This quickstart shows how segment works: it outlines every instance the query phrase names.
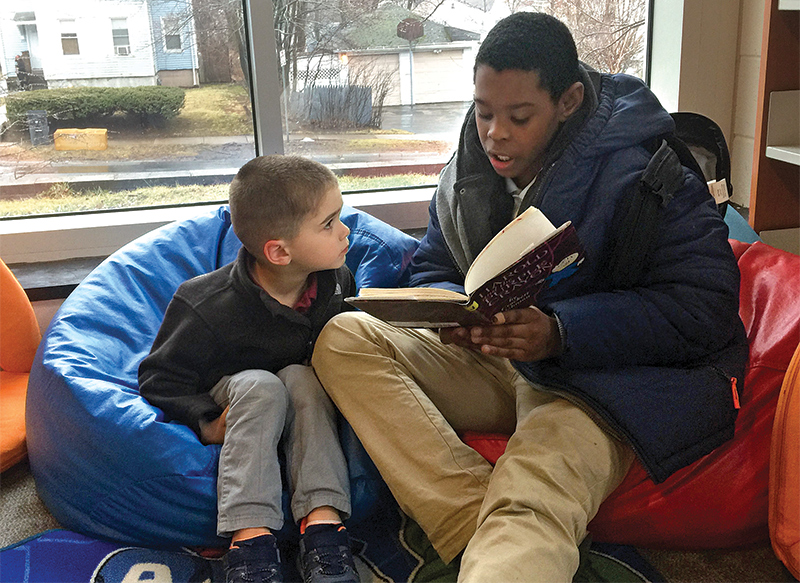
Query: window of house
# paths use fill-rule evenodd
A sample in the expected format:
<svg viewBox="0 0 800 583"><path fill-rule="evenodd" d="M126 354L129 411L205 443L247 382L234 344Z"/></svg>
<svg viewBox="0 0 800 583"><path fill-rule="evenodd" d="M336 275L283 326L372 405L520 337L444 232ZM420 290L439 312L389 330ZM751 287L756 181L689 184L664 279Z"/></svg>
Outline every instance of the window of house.
<svg viewBox="0 0 800 583"><path fill-rule="evenodd" d="M127 19L123 18L112 18L111 21L112 35L114 50L115 54L119 56L126 56L130 54L130 44L127 25Z"/></svg>
<svg viewBox="0 0 800 583"><path fill-rule="evenodd" d="M64 55L76 55L80 54L78 39L74 20L61 20L61 39L62 51Z"/></svg>
<svg viewBox="0 0 800 583"><path fill-rule="evenodd" d="M182 44L181 31L182 23L178 17L166 17L162 19L162 28L163 32L165 49L168 51L181 51L183 48Z"/></svg>

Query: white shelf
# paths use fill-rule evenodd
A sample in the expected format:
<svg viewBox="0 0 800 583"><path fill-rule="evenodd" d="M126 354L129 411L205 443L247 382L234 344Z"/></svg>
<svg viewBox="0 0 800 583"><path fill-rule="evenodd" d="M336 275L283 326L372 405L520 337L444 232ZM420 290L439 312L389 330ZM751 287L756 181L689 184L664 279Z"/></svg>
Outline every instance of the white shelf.
<svg viewBox="0 0 800 583"><path fill-rule="evenodd" d="M766 156L769 158L779 160L800 166L800 146L767 146L766 151Z"/></svg>
<svg viewBox="0 0 800 583"><path fill-rule="evenodd" d="M788 91L774 91L770 93L767 127L766 148L766 157L779 160L800 166L800 90L790 90Z"/></svg>
<svg viewBox="0 0 800 583"><path fill-rule="evenodd" d="M779 0L778 9L781 10L800 10L800 0Z"/></svg>

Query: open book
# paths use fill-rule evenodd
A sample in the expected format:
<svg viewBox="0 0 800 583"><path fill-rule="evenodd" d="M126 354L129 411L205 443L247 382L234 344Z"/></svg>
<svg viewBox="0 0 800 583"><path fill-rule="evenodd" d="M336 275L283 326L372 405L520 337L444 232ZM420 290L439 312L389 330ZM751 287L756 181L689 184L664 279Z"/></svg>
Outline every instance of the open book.
<svg viewBox="0 0 800 583"><path fill-rule="evenodd" d="M487 324L497 312L534 305L541 290L552 286L575 271L584 259L584 252L574 228L569 221L557 229L538 208L530 207L513 220L490 241L474 260L465 277L465 294L443 289L427 287L399 288L362 288L357 297L346 298L346 302L395 326L436 328Z"/></svg>

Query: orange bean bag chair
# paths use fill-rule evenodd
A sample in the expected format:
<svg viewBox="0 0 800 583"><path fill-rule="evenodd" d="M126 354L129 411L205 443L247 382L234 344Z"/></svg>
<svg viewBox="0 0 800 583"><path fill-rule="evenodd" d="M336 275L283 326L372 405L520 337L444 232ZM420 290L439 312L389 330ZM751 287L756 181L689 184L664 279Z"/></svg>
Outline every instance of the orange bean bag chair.
<svg viewBox="0 0 800 583"><path fill-rule="evenodd" d="M800 345L798 345L784 379L778 403L773 430L770 464L769 505L769 526L771 542L776 555L786 566L795 578L800 579Z"/></svg>
<svg viewBox="0 0 800 583"><path fill-rule="evenodd" d="M771 441L781 386L800 339L800 256L773 248L761 242L751 244L730 240L740 268L740 315L747 331L750 348L734 438L702 458L675 473L662 483L655 484L637 460L622 483L604 502L589 527L593 540L653 548L687 549L730 548L767 541L771 535L768 527ZM792 548L796 558L798 550L797 504L798 490L798 433L795 429L793 451L782 458L794 464L794 475L783 473L773 478L774 483L780 483L784 501L794 500L795 517L785 510L781 513L783 538L779 545ZM507 437L468 432L463 440L494 464L505 448ZM793 407L797 409L796 395Z"/></svg>
<svg viewBox="0 0 800 583"><path fill-rule="evenodd" d="M4 262L0 259L0 471L4 471L24 459L27 455L25 421L25 408L28 378L35 353L41 339L41 335L32 306L20 284Z"/></svg>

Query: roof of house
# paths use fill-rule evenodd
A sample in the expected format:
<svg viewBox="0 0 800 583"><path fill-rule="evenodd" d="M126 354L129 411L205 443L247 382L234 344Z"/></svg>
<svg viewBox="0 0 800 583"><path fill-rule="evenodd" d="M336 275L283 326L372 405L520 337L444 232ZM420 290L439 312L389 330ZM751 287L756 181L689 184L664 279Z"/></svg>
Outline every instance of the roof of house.
<svg viewBox="0 0 800 583"><path fill-rule="evenodd" d="M408 47L409 41L397 36L397 24L406 19L411 18L423 21L424 35L412 42L417 45L444 44L457 41L470 40L479 40L479 33L443 25L430 20L426 20L401 6L389 3L384 3L368 16L351 25L344 27L337 35L333 44L340 50L348 50L401 47Z"/></svg>

